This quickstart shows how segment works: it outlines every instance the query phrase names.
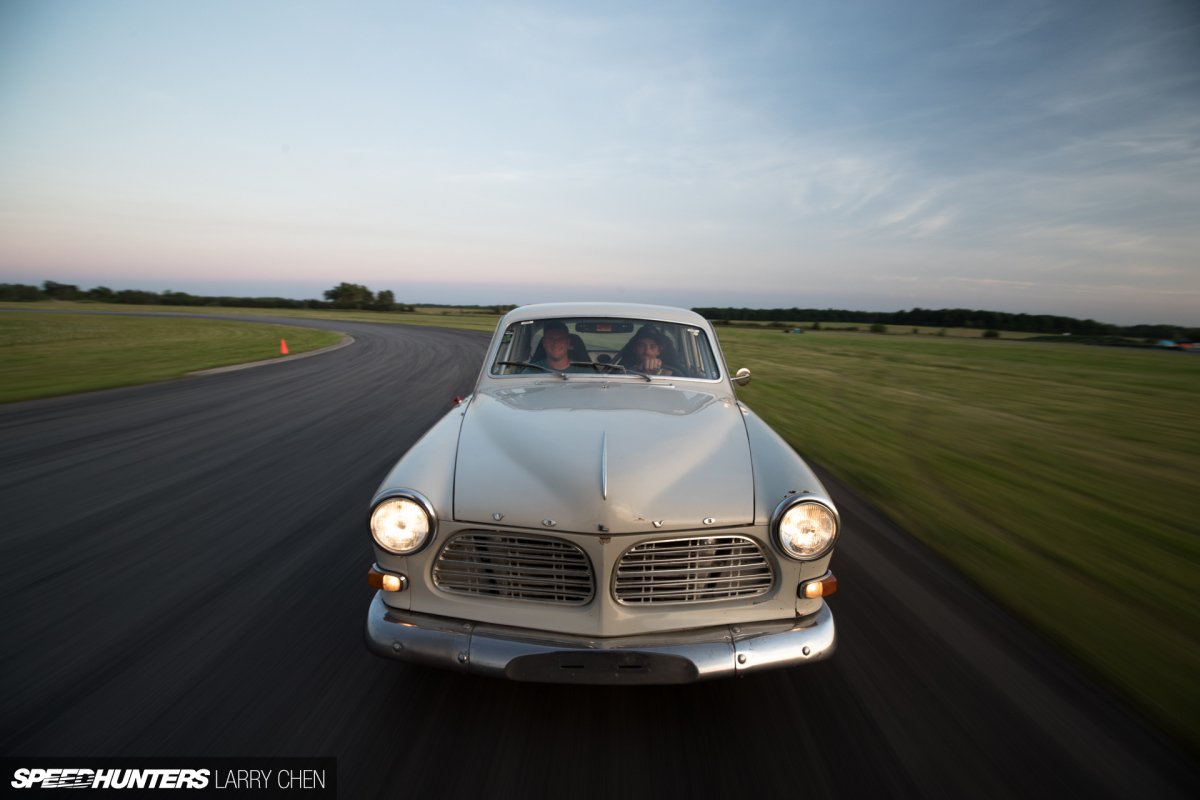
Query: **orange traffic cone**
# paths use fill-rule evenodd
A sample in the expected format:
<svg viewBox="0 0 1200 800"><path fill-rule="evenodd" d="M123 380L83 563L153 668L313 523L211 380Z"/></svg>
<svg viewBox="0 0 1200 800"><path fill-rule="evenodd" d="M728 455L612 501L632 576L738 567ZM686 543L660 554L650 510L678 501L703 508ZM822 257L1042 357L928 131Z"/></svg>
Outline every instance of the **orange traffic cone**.
<svg viewBox="0 0 1200 800"><path fill-rule="evenodd" d="M288 354L288 348L285 340L281 338L281 354Z"/></svg>

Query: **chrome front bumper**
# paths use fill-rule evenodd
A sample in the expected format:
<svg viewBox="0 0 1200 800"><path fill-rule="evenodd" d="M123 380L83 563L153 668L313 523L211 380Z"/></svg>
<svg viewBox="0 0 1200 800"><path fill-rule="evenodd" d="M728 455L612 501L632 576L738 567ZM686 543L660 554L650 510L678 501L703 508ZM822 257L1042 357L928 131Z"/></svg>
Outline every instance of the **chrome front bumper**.
<svg viewBox="0 0 1200 800"><path fill-rule="evenodd" d="M815 662L830 657L836 648L836 633L831 610L824 602L817 613L802 618L611 638L592 638L481 623L390 609L378 591L369 609L365 638L368 650L382 657L480 675L536 682L608 684L652 684L685 683Z"/></svg>

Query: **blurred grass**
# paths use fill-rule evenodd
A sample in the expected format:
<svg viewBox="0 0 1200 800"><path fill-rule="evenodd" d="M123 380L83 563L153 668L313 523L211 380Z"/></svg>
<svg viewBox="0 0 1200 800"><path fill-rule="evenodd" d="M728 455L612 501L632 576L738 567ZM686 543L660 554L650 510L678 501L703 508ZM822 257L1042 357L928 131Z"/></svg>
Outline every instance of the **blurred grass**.
<svg viewBox="0 0 1200 800"><path fill-rule="evenodd" d="M14 313L0 313L0 402L10 402L171 379L192 371L276 357L280 355L280 339L286 339L290 353L299 353L337 343L342 336L331 331L216 320L64 314Z"/></svg>
<svg viewBox="0 0 1200 800"><path fill-rule="evenodd" d="M940 328L936 327L888 324L884 326L890 335L903 335L932 336L960 338L982 338L985 329L977 328ZM717 325L718 334L730 328L771 329L779 330L798 328L806 334L812 332L813 321L789 322L755 321L732 320ZM821 322L819 332L870 333L871 323L862 323ZM1041 334L1029 332L1001 331L1000 338L1021 339L1041 336ZM1070 337L1061 337L1064 342L1069 342Z"/></svg>
<svg viewBox="0 0 1200 800"><path fill-rule="evenodd" d="M301 309L243 308L204 306L141 305L64 301L40 301L30 303L0 302L0 309L25 310L92 311L136 313L199 314L304 318L343 321L413 324L435 327L444 327L485 331L491 333L502 315L441 308L420 309L414 312L386 312L339 310Z"/></svg>
<svg viewBox="0 0 1200 800"><path fill-rule="evenodd" d="M793 445L956 566L982 588L1068 652L1098 678L1194 748L1200 748L1200 544L1197 478L1200 474L1200 357L1175 353L962 339L808 333L802 336L722 327L717 331L730 368L750 367L754 378L738 395Z"/></svg>

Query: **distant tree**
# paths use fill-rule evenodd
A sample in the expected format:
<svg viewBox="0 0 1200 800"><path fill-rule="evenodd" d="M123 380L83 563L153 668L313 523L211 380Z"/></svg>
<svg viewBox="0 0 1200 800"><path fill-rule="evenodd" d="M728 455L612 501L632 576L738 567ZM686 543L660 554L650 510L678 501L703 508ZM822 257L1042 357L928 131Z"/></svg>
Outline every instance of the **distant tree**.
<svg viewBox="0 0 1200 800"><path fill-rule="evenodd" d="M985 330L982 334L982 338L1000 338L1000 333L998 330L991 329Z"/></svg>
<svg viewBox="0 0 1200 800"><path fill-rule="evenodd" d="M395 310L395 306L394 293L390 290L383 290L378 293L374 309L382 311L390 311Z"/></svg>
<svg viewBox="0 0 1200 800"><path fill-rule="evenodd" d="M114 294L113 302L123 304L135 304L140 305L155 304L159 304L161 299L159 294L152 292L140 290L122 290Z"/></svg>
<svg viewBox="0 0 1200 800"><path fill-rule="evenodd" d="M887 326L881 323L875 323L870 326L870 332L877 334L887 334L888 330Z"/></svg>
<svg viewBox="0 0 1200 800"><path fill-rule="evenodd" d="M944 337L947 335L947 331L945 328L941 328L937 333L936 335L939 336Z"/></svg>
<svg viewBox="0 0 1200 800"><path fill-rule="evenodd" d="M84 295L76 285L63 284L48 280L43 283L42 292L51 299L63 301L78 299Z"/></svg>
<svg viewBox="0 0 1200 800"><path fill-rule="evenodd" d="M35 286L31 285L0 283L0 300L5 301L28 302L32 302L46 299L46 295Z"/></svg>
<svg viewBox="0 0 1200 800"><path fill-rule="evenodd" d="M325 299L333 302L334 307L346 309L352 308L361 310L365 307L370 307L375 301L374 293L365 286L343 282L337 286L324 292Z"/></svg>
<svg viewBox="0 0 1200 800"><path fill-rule="evenodd" d="M115 292L111 289L104 286L99 286L89 290L86 294L86 298L100 302L112 302Z"/></svg>
<svg viewBox="0 0 1200 800"><path fill-rule="evenodd" d="M821 326L819 321L814 321L811 327L811 330L821 330Z"/></svg>

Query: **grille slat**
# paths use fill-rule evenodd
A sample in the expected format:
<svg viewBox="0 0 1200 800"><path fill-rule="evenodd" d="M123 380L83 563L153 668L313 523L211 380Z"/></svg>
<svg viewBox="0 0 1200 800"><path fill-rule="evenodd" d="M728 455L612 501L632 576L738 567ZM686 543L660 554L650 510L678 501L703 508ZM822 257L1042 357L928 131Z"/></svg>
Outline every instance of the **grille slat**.
<svg viewBox="0 0 1200 800"><path fill-rule="evenodd" d="M694 563L687 566L681 566L675 561L664 561L660 564L627 566L623 565L618 568L632 576L642 572L647 573L652 572L656 575L670 575L674 573L678 575L690 575L698 569L703 570L712 570L714 564L732 566L740 566L740 560L727 558L716 559L708 558L706 559L696 559ZM749 553L745 555L757 555Z"/></svg>
<svg viewBox="0 0 1200 800"><path fill-rule="evenodd" d="M531 565L529 566L555 566L563 564L562 557L543 557L539 556L515 559L491 552L488 557L498 564L509 563L519 566ZM474 563L473 559L465 559L456 554L446 554L445 559L447 563Z"/></svg>
<svg viewBox="0 0 1200 800"><path fill-rule="evenodd" d="M659 559L630 559L627 567L643 566L662 567L679 566L686 568L698 563L705 563L712 560L712 556L699 556L691 558L678 558L665 556ZM736 552L723 554L723 558L748 556L752 557L758 554L758 550L745 550Z"/></svg>
<svg viewBox="0 0 1200 800"><path fill-rule="evenodd" d="M502 580L509 581L516 585L521 583L540 584L553 586L562 583L568 583L573 586L590 589L591 584L590 577L541 575L534 575L521 571L503 572L490 571L487 575L487 580L492 581ZM444 581L457 578L466 579L480 579L479 571L456 570L458 571L441 569L438 576Z"/></svg>
<svg viewBox="0 0 1200 800"><path fill-rule="evenodd" d="M553 545L560 544L566 544L571 547L570 543L559 540L534 540L524 536L516 536L512 535L504 536L499 534L477 535L470 535L478 539L486 538L491 539L521 539L521 555L551 554L557 554L562 552L562 548Z"/></svg>
<svg viewBox="0 0 1200 800"><path fill-rule="evenodd" d="M758 596L769 591L773 585L774 576L770 563L757 543L748 537L735 535L670 540L640 544L625 553L617 567L613 589L617 601L624 604L650 604L712 602Z"/></svg>
<svg viewBox="0 0 1200 800"><path fill-rule="evenodd" d="M719 584L739 584L743 582L750 582L762 577L770 577L769 573L759 572L752 574L741 574L732 577L716 578L704 578L705 585L715 586ZM653 586L656 591L661 587L665 588L681 586L688 587L696 583L695 577L687 580L654 581Z"/></svg>
<svg viewBox="0 0 1200 800"><path fill-rule="evenodd" d="M443 548L434 564L433 579L437 588L451 593L570 605L585 605L594 595L594 582L590 562L582 550L570 542L549 538L480 532L472 532L453 537Z"/></svg>

